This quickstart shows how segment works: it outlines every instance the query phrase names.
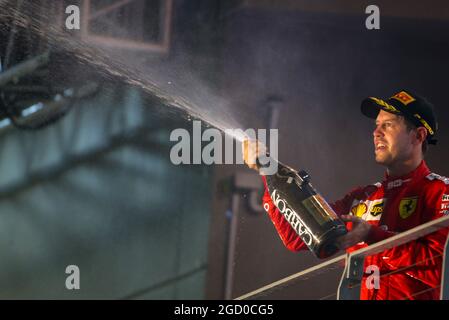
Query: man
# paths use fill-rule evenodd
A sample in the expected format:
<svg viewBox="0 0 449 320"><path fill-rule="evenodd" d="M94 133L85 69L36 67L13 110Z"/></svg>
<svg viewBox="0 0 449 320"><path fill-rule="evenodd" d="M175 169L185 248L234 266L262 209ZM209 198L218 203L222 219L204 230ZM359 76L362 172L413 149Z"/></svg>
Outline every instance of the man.
<svg viewBox="0 0 449 320"><path fill-rule="evenodd" d="M363 114L376 120L373 138L376 162L387 168L383 182L361 188L357 188L331 206L347 225L348 233L338 239L337 244L340 248L351 252L392 236L449 213L449 179L430 172L424 160L424 155L428 145L436 143L435 135L437 128L437 123L432 106L425 98L407 91L401 91L387 100L370 97L362 101L361 110ZM361 299L439 299L443 250L448 232L446 228L416 240L369 257L365 258L365 270L368 265L378 266L380 273L380 287L371 289L366 287L364 277L361 287ZM265 184L264 205L285 246L292 251L306 249L305 245L273 203L267 190L264 177ZM265 147L260 142L245 141L243 145L243 158L250 168L257 169L256 158L265 152Z"/></svg>

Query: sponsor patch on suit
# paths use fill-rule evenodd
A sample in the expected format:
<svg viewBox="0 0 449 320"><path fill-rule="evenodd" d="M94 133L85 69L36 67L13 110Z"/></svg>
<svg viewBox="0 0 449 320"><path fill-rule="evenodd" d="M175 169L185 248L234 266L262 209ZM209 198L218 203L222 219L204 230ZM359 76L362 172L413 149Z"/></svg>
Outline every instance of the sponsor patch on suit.
<svg viewBox="0 0 449 320"><path fill-rule="evenodd" d="M374 201L373 204L371 208L370 213L372 216L376 217L382 214L383 212L384 204L383 200L380 201L376 203Z"/></svg>
<svg viewBox="0 0 449 320"><path fill-rule="evenodd" d="M399 212L400 216L402 219L406 219L412 215L416 210L417 207L418 197L407 197L409 198L404 198L400 201L399 208Z"/></svg>
<svg viewBox="0 0 449 320"><path fill-rule="evenodd" d="M361 202L359 201L354 201L353 205L351 209L351 214L360 218L366 221L378 221L383 213L384 199L378 199L376 200L366 200Z"/></svg>

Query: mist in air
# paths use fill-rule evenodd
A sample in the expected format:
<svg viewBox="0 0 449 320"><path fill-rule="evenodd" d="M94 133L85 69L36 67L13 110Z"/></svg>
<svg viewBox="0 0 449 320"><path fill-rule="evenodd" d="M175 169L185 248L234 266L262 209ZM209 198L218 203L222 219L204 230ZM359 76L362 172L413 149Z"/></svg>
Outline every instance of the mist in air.
<svg viewBox="0 0 449 320"><path fill-rule="evenodd" d="M39 4L27 2L25 11L23 1L14 6L7 1L0 1L0 22L12 21L16 28L29 28L37 35L47 39L55 45L57 50L62 50L76 57L81 63L79 72L83 72L83 68L95 68L95 71L103 74L113 81L121 81L125 84L137 87L147 94L158 99L166 108L174 108L185 113L186 119L190 121L195 119L203 121L207 127L214 127L222 131L229 129L243 128L241 122L236 120L244 118L244 113L234 114L229 101L217 93L217 86L201 79L193 68L202 66L192 66L189 62L188 53L177 52L175 57L164 57L152 59L139 58L122 50L107 49L97 46L91 42L85 42L76 35L62 30L59 22L46 15L40 14L45 11L41 9ZM242 141L243 136L237 135L232 138Z"/></svg>

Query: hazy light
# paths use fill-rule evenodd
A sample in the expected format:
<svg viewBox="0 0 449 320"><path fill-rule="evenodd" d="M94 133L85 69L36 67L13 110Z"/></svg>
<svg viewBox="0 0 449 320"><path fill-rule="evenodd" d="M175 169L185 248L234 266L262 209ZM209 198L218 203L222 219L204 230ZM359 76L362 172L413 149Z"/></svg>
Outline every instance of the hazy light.
<svg viewBox="0 0 449 320"><path fill-rule="evenodd" d="M0 120L0 128L3 128L9 126L11 124L11 120L7 118Z"/></svg>
<svg viewBox="0 0 449 320"><path fill-rule="evenodd" d="M39 102L23 110L22 111L22 116L25 117L30 115L40 110L44 107L43 103Z"/></svg>

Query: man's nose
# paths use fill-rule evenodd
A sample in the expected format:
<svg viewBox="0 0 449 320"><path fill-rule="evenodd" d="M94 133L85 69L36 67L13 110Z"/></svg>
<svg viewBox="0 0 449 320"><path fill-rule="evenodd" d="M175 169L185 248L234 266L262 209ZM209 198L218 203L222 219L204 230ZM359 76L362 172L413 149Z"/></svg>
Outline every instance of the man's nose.
<svg viewBox="0 0 449 320"><path fill-rule="evenodd" d="M376 126L373 132L373 136L376 137L384 136L382 135L384 134L381 128L381 126Z"/></svg>

